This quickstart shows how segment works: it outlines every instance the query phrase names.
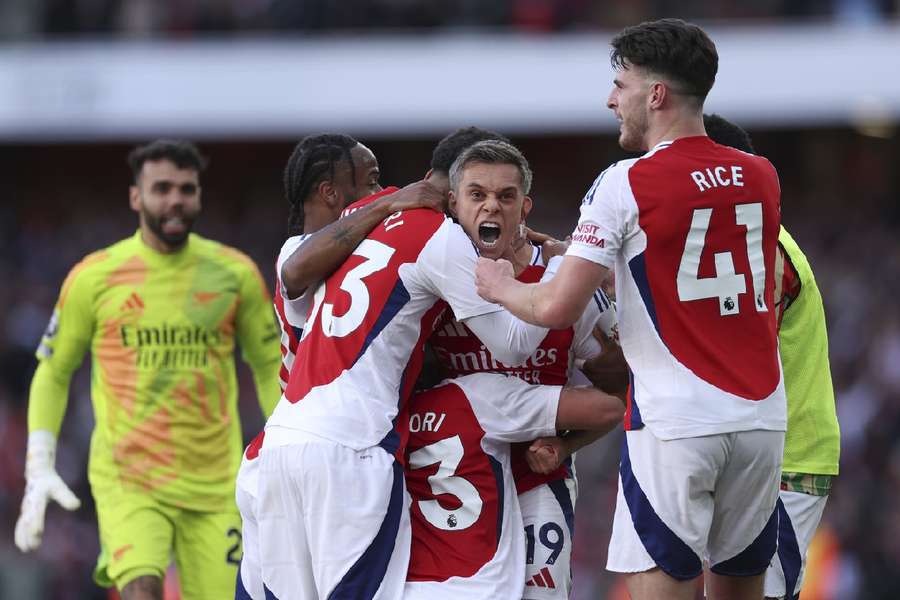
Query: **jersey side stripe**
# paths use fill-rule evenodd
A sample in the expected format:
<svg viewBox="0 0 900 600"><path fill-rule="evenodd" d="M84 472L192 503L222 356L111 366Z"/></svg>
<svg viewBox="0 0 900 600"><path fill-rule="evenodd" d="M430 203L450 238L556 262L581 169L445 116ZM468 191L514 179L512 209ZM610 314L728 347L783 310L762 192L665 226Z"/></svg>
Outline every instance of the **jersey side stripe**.
<svg viewBox="0 0 900 600"><path fill-rule="evenodd" d="M398 278L394 288L387 299L377 320L366 337L359 352L353 362L353 366L366 351L372 342L382 331L405 305L409 302L410 296L401 279Z"/></svg>
<svg viewBox="0 0 900 600"><path fill-rule="evenodd" d="M502 532L502 527L504 512L504 503L505 499L504 494L504 489L503 469L501 463L492 456L486 453L488 459L496 480L496 487L498 495L498 507L497 516L496 535L497 543L500 543Z"/></svg>
<svg viewBox="0 0 900 600"><path fill-rule="evenodd" d="M661 337L655 304L652 295L646 271L645 257L644 253L640 253L629 261L629 267L642 299L644 301L645 307L657 333Z"/></svg>

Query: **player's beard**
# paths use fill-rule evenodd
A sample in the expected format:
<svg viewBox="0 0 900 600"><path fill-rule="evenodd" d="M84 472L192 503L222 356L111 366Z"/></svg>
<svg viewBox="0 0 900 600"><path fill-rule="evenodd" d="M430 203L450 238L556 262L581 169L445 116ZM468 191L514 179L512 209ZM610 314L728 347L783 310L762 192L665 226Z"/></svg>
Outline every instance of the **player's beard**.
<svg viewBox="0 0 900 600"><path fill-rule="evenodd" d="M176 248L182 246L187 239L191 231L197 215L183 212L177 215L170 216L162 215L156 215L142 208L141 213L144 221L156 237L172 248ZM165 231L166 221L176 217L181 220L184 226L182 231L175 233Z"/></svg>
<svg viewBox="0 0 900 600"><path fill-rule="evenodd" d="M622 148L627 151L632 152L644 151L648 150L645 141L646 134L649 128L649 120L646 110L636 110L627 116L623 115L619 143Z"/></svg>

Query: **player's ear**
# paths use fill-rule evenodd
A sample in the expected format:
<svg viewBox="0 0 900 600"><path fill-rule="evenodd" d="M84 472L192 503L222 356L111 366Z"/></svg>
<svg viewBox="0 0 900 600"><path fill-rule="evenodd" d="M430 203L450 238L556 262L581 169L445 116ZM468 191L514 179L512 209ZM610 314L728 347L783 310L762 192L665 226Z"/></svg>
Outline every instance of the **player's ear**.
<svg viewBox="0 0 900 600"><path fill-rule="evenodd" d="M521 218L523 223L532 209L533 204L530 196L525 196L523 201Z"/></svg>
<svg viewBox="0 0 900 600"><path fill-rule="evenodd" d="M139 189L137 185L131 185L129 188L129 204L131 209L136 212L140 212L141 206L140 197L140 193Z"/></svg>
<svg viewBox="0 0 900 600"><path fill-rule="evenodd" d="M650 84L650 87L648 97L649 108L654 109L660 109L666 100L669 91L667 85L663 82L659 81L655 81Z"/></svg>
<svg viewBox="0 0 900 600"><path fill-rule="evenodd" d="M334 209L341 203L341 199L337 189L331 180L324 180L318 184L317 189L318 194L329 208Z"/></svg>
<svg viewBox="0 0 900 600"><path fill-rule="evenodd" d="M456 197L452 189L448 193L448 211L450 215L454 218L458 218Z"/></svg>

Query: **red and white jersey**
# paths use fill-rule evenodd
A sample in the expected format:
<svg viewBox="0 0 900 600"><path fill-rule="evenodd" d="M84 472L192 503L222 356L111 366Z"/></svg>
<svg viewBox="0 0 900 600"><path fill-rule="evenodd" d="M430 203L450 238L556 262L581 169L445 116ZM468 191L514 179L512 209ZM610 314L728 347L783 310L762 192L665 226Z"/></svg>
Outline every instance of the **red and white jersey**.
<svg viewBox="0 0 900 600"><path fill-rule="evenodd" d="M402 446L393 426L397 415L410 394L423 360L422 349L446 303L460 320L501 310L500 306L483 300L477 295L474 284L475 248L462 229L442 214L425 208L391 214L364 239L340 268L316 289L310 316L299 345L287 389L267 423L265 445L293 442L289 430L300 430L358 450L381 444L392 452Z"/></svg>
<svg viewBox="0 0 900 600"><path fill-rule="evenodd" d="M524 364L507 366L493 358L490 352L466 326L454 319L452 314L447 313L429 341L448 377L454 378L474 373L495 372L513 376L532 384L566 385L573 371L575 361L592 358L602 350L592 333L597 322L608 332L615 326L615 308L603 292L598 290L582 316L572 327L560 330L551 330ZM571 476L568 464L564 464L552 473L545 475L535 473L528 467L525 456L529 443L513 446L512 466L518 493L523 493L542 484ZM516 279L525 283L533 283L553 276L555 271L544 267L539 248L535 247L530 265Z"/></svg>
<svg viewBox="0 0 900 600"><path fill-rule="evenodd" d="M567 253L615 269L620 342L633 373L625 419L626 430L648 425L656 436L664 440L755 429L784 430L786 423L785 395L777 345L773 291L775 258L780 219L780 191L776 170L766 159L713 143L706 135L661 142L643 157L614 164L598 177L582 202L581 217Z"/></svg>
<svg viewBox="0 0 900 600"><path fill-rule="evenodd" d="M561 386L532 386L512 376L482 373L445 381L437 387L414 395L401 419L409 434L405 471L407 487L411 498L412 541L407 579L407 595L431 599L521 599L525 574L525 541L522 531L523 525L510 465L510 443L554 434Z"/></svg>
<svg viewBox="0 0 900 600"><path fill-rule="evenodd" d="M313 285L296 298L292 299L288 297L283 280L282 270L285 263L294 253L312 234L301 234L287 239L280 250L276 263L275 293L273 299L281 334L282 367L280 371L280 382L282 393L286 389L299 342L312 304L312 292L317 286ZM397 191L398 187L388 187L345 208L341 215L343 217L383 196L389 195Z"/></svg>
<svg viewBox="0 0 900 600"><path fill-rule="evenodd" d="M276 263L276 270L275 291L273 299L276 315L280 326L282 363L279 376L282 392L286 389L299 342L311 304L312 294L307 290L299 297L292 299L288 297L282 278L282 268L287 259L309 238L308 234L289 237L284 243L279 253Z"/></svg>

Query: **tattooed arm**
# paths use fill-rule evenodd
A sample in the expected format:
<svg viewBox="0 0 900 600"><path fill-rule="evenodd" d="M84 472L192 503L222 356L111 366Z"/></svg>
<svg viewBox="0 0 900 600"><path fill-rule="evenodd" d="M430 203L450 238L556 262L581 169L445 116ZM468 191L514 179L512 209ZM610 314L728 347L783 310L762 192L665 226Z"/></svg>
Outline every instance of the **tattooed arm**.
<svg viewBox="0 0 900 600"><path fill-rule="evenodd" d="M326 278L344 262L363 239L381 222L395 212L423 207L441 210L444 202L443 194L426 181L419 181L381 198L313 233L285 262L282 268L282 278L288 298L297 298L309 287Z"/></svg>

